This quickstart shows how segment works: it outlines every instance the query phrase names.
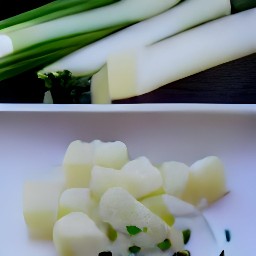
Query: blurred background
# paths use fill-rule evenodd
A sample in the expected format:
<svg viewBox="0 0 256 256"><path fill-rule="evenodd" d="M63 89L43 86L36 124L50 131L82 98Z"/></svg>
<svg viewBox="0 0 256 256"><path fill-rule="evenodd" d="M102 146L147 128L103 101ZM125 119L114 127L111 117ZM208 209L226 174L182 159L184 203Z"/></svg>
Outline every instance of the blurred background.
<svg viewBox="0 0 256 256"><path fill-rule="evenodd" d="M162 87L154 91L141 96L113 102L115 104L120 104L124 103L128 104L141 103L209 103L248 104L256 104L256 54L254 54L235 61L229 62L208 70L180 80ZM44 82L36 77L36 70L30 70L30 71L17 76L13 78L0 81L0 103L41 103L44 95ZM17 1L9 0L1 7L0 14L0 19L4 19L37 7L52 1Z"/></svg>

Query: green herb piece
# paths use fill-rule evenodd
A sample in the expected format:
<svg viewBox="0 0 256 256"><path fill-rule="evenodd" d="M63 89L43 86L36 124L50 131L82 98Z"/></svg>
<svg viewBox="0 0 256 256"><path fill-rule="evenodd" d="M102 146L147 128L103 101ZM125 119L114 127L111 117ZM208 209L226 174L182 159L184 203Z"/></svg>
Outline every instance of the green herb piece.
<svg viewBox="0 0 256 256"><path fill-rule="evenodd" d="M225 256L224 251L225 250L223 250L220 255L221 256Z"/></svg>
<svg viewBox="0 0 256 256"><path fill-rule="evenodd" d="M138 233L142 232L142 229L141 229L136 226L126 226L127 231L129 234L129 235L133 236L138 234Z"/></svg>
<svg viewBox="0 0 256 256"><path fill-rule="evenodd" d="M191 255L189 251L187 250L183 250L179 251L173 254L173 256L190 256Z"/></svg>
<svg viewBox="0 0 256 256"><path fill-rule="evenodd" d="M164 241L158 244L157 243L157 247L161 250L164 251L168 250L171 246L171 243L169 239L165 239Z"/></svg>
<svg viewBox="0 0 256 256"><path fill-rule="evenodd" d="M184 230L182 231L183 235L184 244L187 244L190 238L191 232L189 229Z"/></svg>
<svg viewBox="0 0 256 256"><path fill-rule="evenodd" d="M115 241L116 240L118 235L116 230L110 225L109 224L107 231L107 235L110 240L111 241Z"/></svg>
<svg viewBox="0 0 256 256"><path fill-rule="evenodd" d="M148 229L147 227L143 227L142 231L145 233L147 233Z"/></svg>
<svg viewBox="0 0 256 256"><path fill-rule="evenodd" d="M129 250L128 248L129 252L130 252L134 254L138 253L141 249L141 248L135 245L130 247L129 246Z"/></svg>
<svg viewBox="0 0 256 256"><path fill-rule="evenodd" d="M225 231L226 241L229 242L230 242L231 238L231 236L230 231L226 229Z"/></svg>

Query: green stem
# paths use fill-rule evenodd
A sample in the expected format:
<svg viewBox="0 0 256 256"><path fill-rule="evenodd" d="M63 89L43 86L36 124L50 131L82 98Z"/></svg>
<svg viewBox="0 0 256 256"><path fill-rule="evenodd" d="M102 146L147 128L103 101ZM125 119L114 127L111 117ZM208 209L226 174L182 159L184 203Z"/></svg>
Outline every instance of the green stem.
<svg viewBox="0 0 256 256"><path fill-rule="evenodd" d="M256 0L231 0L231 2L232 12L235 13L247 10L253 8L255 8L256 6Z"/></svg>
<svg viewBox="0 0 256 256"><path fill-rule="evenodd" d="M37 24L52 20L58 18L69 15L92 9L107 5L121 0L57 0L52 2L51 2L42 6L23 13L17 15L0 21L0 27L1 33L6 33L31 26Z"/></svg>
<svg viewBox="0 0 256 256"><path fill-rule="evenodd" d="M43 66L47 65L72 52L82 47L83 46L93 42L102 38L120 29L122 26L116 26L114 27L100 30L89 33L73 36L75 37L66 38L52 41L47 44L40 44L36 46L27 49L7 56L0 59L0 81L14 76L26 71L30 70L34 68L39 68ZM38 50L40 47L40 51Z"/></svg>

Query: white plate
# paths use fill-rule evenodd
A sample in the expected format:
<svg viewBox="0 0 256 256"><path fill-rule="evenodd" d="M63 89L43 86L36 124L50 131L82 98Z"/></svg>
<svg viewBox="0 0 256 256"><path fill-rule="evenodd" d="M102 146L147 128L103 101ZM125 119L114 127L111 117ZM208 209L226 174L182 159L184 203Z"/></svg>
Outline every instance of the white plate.
<svg viewBox="0 0 256 256"><path fill-rule="evenodd" d="M218 105L196 104L158 104L85 106L79 105L15 105L1 104L0 109L0 155L1 189L0 198L1 202L0 235L0 255L9 256L13 255L26 256L57 256L52 243L32 241L28 238L22 212L21 194L23 182L32 175L39 177L43 172L61 164L66 148L71 141L78 139L89 141L95 139L108 140L120 140L126 143L132 157L145 155L155 162L170 160L175 160L190 164L199 159L209 155L219 156L223 161L226 168L228 184L231 193L220 201L205 214L216 230L231 229L231 242L222 241L227 252L225 255L233 256L250 255L256 248L255 239L256 217L255 219L256 205L255 195L256 191L256 105Z"/></svg>

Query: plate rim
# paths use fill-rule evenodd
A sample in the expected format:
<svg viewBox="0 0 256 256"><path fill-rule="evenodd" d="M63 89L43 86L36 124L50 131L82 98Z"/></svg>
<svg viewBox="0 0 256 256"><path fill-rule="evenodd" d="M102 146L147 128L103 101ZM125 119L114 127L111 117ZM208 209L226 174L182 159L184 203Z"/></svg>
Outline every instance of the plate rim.
<svg viewBox="0 0 256 256"><path fill-rule="evenodd" d="M247 113L256 114L256 104L226 104L184 103L172 103L174 104L166 103L144 103L142 104L90 104L86 105L80 104L0 104L0 113L3 112L58 112L67 113L71 112L84 113L107 113L130 112L182 112L193 113L197 112L200 113L229 113L240 114Z"/></svg>

